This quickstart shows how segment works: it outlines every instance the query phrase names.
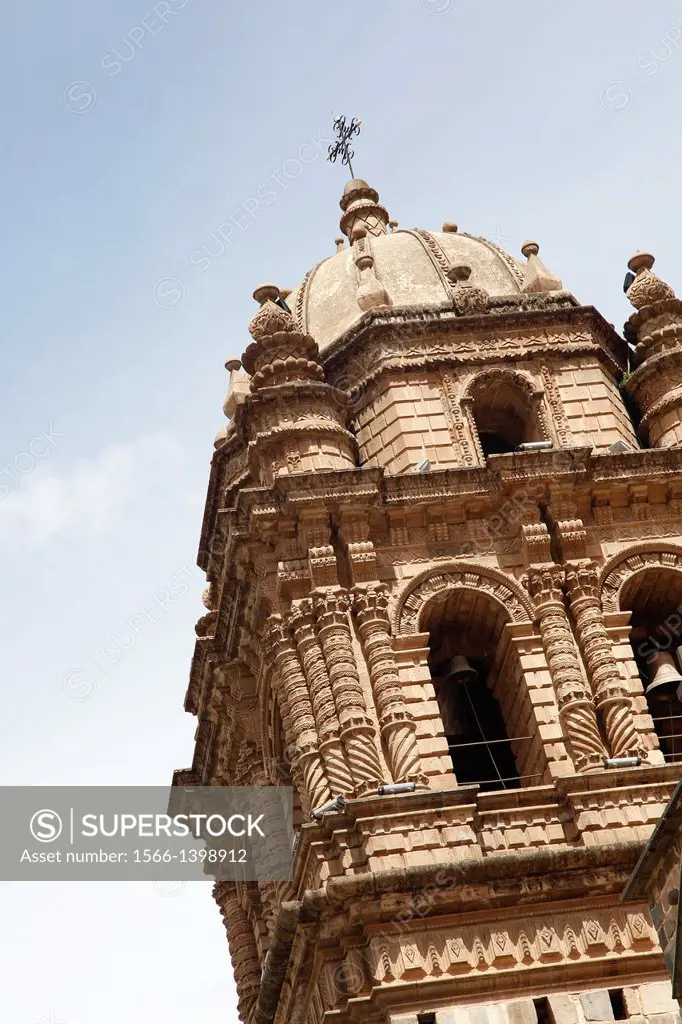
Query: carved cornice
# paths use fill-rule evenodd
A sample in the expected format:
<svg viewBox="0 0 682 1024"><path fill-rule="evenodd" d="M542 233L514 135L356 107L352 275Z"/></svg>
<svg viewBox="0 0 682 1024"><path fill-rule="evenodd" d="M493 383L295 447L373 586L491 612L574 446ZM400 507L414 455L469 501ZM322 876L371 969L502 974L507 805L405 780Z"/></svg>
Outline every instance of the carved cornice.
<svg viewBox="0 0 682 1024"><path fill-rule="evenodd" d="M625 343L594 307L577 305L576 300L566 293L558 293L566 304L557 308L551 304L555 296L544 294L490 298L488 312L479 317L477 326L473 326L474 318L462 318L446 305L442 307L393 307L367 313L351 328L324 351L322 358L330 379L340 374L342 366L350 359L357 359L359 366L368 366L365 379L357 381L358 386L366 386L393 357L400 357L400 367L419 367L463 363L488 362L493 358L517 362L521 348L529 345L535 357L577 354L585 350L601 354L612 375L619 376L627 367ZM369 353L373 342L377 342L381 359L371 368L366 357L359 359L359 352ZM465 345L462 336L468 336L472 345ZM447 335L443 341L438 340L438 334Z"/></svg>

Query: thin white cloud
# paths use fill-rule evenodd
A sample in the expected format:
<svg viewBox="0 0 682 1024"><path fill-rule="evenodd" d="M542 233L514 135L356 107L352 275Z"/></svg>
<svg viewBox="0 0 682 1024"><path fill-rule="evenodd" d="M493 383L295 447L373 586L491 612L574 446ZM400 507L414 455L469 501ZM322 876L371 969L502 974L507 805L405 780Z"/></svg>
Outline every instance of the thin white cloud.
<svg viewBox="0 0 682 1024"><path fill-rule="evenodd" d="M71 469L61 474L54 473L46 466L39 466L22 480L0 503L0 543L13 543L20 540L39 545L64 531L75 530L90 534L102 534L114 526L143 478L145 469L153 462L158 467L159 458L166 462L180 455L180 446L167 434L147 435L130 444L114 444L105 449L96 458L78 460Z"/></svg>

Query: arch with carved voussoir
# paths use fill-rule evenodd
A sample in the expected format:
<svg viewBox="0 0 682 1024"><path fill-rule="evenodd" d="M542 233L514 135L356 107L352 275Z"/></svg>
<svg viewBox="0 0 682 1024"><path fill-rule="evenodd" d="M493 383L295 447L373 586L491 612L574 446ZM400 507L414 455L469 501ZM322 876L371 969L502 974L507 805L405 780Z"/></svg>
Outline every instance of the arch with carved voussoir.
<svg viewBox="0 0 682 1024"><path fill-rule="evenodd" d="M425 570L415 577L395 599L392 621L395 635L407 635L420 632L426 617L427 605L442 598L447 592L462 588L484 592L490 598L505 608L511 622L533 623L535 616L531 601L519 584L500 570L466 562L454 562Z"/></svg>
<svg viewBox="0 0 682 1024"><path fill-rule="evenodd" d="M602 607L605 612L614 612L622 610L622 605L624 588L630 588L634 577L653 569L668 570L682 574L682 546L659 541L650 541L636 544L618 552L605 563L600 572L599 583Z"/></svg>

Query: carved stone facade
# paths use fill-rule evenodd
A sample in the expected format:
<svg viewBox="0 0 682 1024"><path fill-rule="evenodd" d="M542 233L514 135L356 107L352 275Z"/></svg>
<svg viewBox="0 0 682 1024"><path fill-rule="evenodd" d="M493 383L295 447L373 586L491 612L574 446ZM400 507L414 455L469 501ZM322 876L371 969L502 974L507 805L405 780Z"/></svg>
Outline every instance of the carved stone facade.
<svg viewBox="0 0 682 1024"><path fill-rule="evenodd" d="M341 229L349 242L312 270L293 294L265 284L254 292L260 307L249 328L254 343L230 367L229 422L216 439L199 555L208 583L185 706L199 721L193 768L176 774L175 785L280 785L293 787L297 837L291 882L219 883L214 893L225 922L244 1024L460 1024L579 1023L627 1018L673 1024L665 963L643 892L622 904L622 890L679 778L682 755L674 699L660 712L660 656L682 643L682 411L682 305L651 271L652 258L635 257L628 336L636 345L636 369L628 378L628 346L592 306L581 306L526 242L523 262L447 222L441 232L388 230L390 219L375 190L355 179L343 193ZM328 814L310 815L337 796L342 798Z"/></svg>

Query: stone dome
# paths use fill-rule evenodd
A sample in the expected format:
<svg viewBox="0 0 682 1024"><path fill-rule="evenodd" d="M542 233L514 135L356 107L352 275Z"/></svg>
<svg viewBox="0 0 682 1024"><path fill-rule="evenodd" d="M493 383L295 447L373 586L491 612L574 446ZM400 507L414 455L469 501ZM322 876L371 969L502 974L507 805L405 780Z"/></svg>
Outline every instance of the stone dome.
<svg viewBox="0 0 682 1024"><path fill-rule="evenodd" d="M341 202L342 211L341 229L350 240L350 246L343 246L343 239L337 239L338 252L319 263L308 273L300 286L287 295L287 302L306 332L312 335L322 350L327 348L359 320L367 311L386 305L403 308L446 305L452 302L452 279L447 276L452 268L463 265L471 268L469 284L497 297L522 292L526 266L486 239L457 231L456 225L445 223L441 232L391 229L387 211L380 205L377 192L359 178L346 185Z"/></svg>

